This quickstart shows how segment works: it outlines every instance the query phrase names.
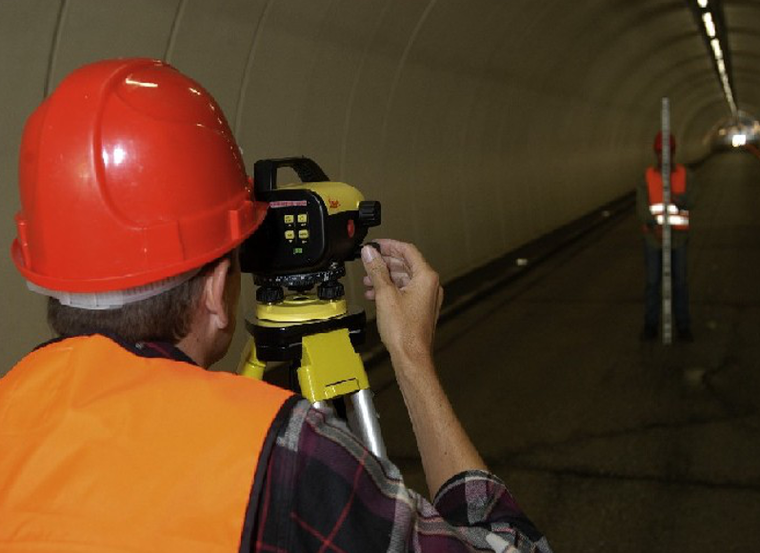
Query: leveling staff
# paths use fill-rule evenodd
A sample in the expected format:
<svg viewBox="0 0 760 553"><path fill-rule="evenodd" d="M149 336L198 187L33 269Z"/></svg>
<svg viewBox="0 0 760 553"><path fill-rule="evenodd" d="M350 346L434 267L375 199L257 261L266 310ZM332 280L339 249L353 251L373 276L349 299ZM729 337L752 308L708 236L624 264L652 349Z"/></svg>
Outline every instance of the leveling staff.
<svg viewBox="0 0 760 553"><path fill-rule="evenodd" d="M663 247L662 240L664 217L662 166L663 136L659 131L654 139L653 148L657 164L646 169L645 176L637 187L637 213L643 228L646 272L644 326L640 336L642 340L649 341L657 338L662 307L662 267ZM694 208L693 178L683 164L671 163L671 203L668 207L671 236L672 305L678 340L685 342L693 342L690 316L687 271L687 257L689 233L689 212ZM676 151L675 139L671 134L669 138L671 161Z"/></svg>
<svg viewBox="0 0 760 553"><path fill-rule="evenodd" d="M218 105L200 85L160 61L135 59L98 62L71 73L28 119L21 145L19 233L11 248L14 262L33 290L49 296L48 320L60 337L30 352L0 383L0 551L317 551L491 550L550 551L546 541L521 512L500 480L488 472L453 412L436 378L430 350L442 295L437 276L413 245L380 240L382 255L363 249L369 296L377 302L379 332L390 353L415 429L433 501L432 505L405 487L397 467L373 457L342 423L315 410L288 391L235 375L204 370L226 353L233 333L240 283L237 248L260 224L267 207L252 200L239 150Z"/></svg>

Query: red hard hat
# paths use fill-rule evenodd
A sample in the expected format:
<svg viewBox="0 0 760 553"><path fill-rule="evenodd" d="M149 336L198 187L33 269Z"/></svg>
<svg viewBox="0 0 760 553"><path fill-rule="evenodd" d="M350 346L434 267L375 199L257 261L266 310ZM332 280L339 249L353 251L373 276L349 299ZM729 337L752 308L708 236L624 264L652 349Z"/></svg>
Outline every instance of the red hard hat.
<svg viewBox="0 0 760 553"><path fill-rule="evenodd" d="M663 136L661 131L657 133L655 138L653 147L655 152L662 152L663 146ZM671 153L675 152L676 146L674 135L670 134L670 149Z"/></svg>
<svg viewBox="0 0 760 553"><path fill-rule="evenodd" d="M143 286L195 269L235 248L256 229L266 214L266 204L254 201L238 146L219 106L201 86L162 61L147 59L123 59L92 63L70 74L28 119L22 139L19 172L21 208L16 217L18 235L11 248L16 267L29 282L49 290L98 293Z"/></svg>

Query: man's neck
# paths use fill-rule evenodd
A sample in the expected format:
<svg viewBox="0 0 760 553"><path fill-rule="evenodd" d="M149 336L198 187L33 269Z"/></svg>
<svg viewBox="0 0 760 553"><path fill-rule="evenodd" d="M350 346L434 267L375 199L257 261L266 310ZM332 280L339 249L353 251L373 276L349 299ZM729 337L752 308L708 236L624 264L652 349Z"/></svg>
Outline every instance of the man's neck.
<svg viewBox="0 0 760 553"><path fill-rule="evenodd" d="M207 368L212 364L207 358L206 352L207 348L205 347L197 334L191 330L191 332L179 341L175 346L189 357L197 364L202 367Z"/></svg>

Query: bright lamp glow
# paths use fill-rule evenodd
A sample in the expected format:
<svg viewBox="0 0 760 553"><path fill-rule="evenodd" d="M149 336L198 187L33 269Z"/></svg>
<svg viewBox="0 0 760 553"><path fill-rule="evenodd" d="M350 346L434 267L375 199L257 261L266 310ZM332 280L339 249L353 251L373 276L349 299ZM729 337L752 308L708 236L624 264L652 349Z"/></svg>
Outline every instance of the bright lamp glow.
<svg viewBox="0 0 760 553"><path fill-rule="evenodd" d="M705 12L702 16L706 32L710 38L715 38L716 30L712 16L711 12Z"/></svg>
<svg viewBox="0 0 760 553"><path fill-rule="evenodd" d="M708 0L698 0L698 5L702 8L706 8L708 4Z"/></svg>
<svg viewBox="0 0 760 553"><path fill-rule="evenodd" d="M740 147L746 145L746 135L744 134L739 133L732 136L732 143L733 147Z"/></svg>
<svg viewBox="0 0 760 553"><path fill-rule="evenodd" d="M713 50L716 59L722 59L723 55L719 40L717 38L713 38L710 42L710 44Z"/></svg>

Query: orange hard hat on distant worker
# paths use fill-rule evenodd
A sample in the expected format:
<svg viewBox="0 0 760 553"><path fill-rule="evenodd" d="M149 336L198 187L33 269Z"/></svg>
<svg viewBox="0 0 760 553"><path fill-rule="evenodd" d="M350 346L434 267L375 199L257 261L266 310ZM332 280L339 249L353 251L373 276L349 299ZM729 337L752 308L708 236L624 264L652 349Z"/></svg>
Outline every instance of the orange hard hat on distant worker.
<svg viewBox="0 0 760 553"><path fill-rule="evenodd" d="M253 201L252 192L239 149L219 105L200 85L162 61L147 59L106 60L85 66L70 74L28 119L21 143L19 174L21 209L16 216L17 236L12 245L12 258L32 289L58 297L57 292L95 294L139 288L142 297L169 280L180 277L235 248L256 229L266 214L266 204ZM110 305L93 304L92 309L120 306L121 299Z"/></svg>
<svg viewBox="0 0 760 553"><path fill-rule="evenodd" d="M663 146L663 136L661 131L656 134L653 146L655 152L662 152ZM670 149L671 153L676 151L676 144L674 136L670 133Z"/></svg>

